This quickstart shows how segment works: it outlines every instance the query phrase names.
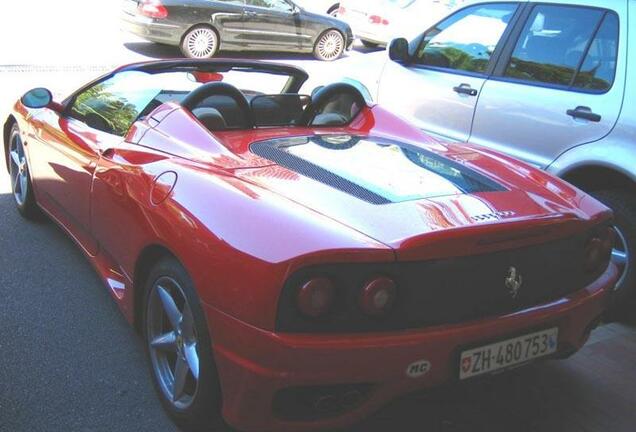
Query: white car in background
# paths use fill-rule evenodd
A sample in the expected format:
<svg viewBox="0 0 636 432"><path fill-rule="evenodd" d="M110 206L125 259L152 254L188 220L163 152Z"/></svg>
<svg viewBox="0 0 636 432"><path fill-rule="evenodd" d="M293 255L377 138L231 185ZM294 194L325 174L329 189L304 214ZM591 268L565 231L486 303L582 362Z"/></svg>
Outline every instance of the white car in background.
<svg viewBox="0 0 636 432"><path fill-rule="evenodd" d="M447 14L465 0L341 0L337 17L346 22L352 27L354 34L367 47L385 46L396 37L414 37L421 33L422 29L428 27Z"/></svg>
<svg viewBox="0 0 636 432"><path fill-rule="evenodd" d="M297 5L311 12L325 14L337 17L340 5L339 1L333 0L293 0Z"/></svg>

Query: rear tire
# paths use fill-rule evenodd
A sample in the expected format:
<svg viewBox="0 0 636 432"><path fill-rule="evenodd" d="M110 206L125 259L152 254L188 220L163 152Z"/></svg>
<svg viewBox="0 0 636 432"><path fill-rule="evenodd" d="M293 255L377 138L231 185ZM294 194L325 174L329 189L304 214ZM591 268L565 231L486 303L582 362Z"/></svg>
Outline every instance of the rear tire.
<svg viewBox="0 0 636 432"><path fill-rule="evenodd" d="M153 383L162 404L167 412L179 426L189 431L228 431L221 414L222 400L221 390L204 312L191 279L184 267L174 258L169 257L161 260L151 269L145 285L142 325L146 351L152 373Z"/></svg>
<svg viewBox="0 0 636 432"><path fill-rule="evenodd" d="M207 59L213 57L218 52L220 44L220 40L217 32L212 27L205 25L199 25L192 28L183 36L180 48L183 55L189 58L200 59Z"/></svg>
<svg viewBox="0 0 636 432"><path fill-rule="evenodd" d="M615 224L618 234L617 246L614 252L614 261L619 265L623 263L622 269L623 273L617 285L612 305L608 311L607 318L614 320L635 320L636 312L636 193L628 190L616 189L612 190L604 190L592 192L591 195L612 209L615 216Z"/></svg>
<svg viewBox="0 0 636 432"><path fill-rule="evenodd" d="M9 170L12 192L17 209L21 216L30 220L40 220L42 217L42 213L36 201L33 189L28 162L24 146L18 125L14 124L11 129L9 137Z"/></svg>
<svg viewBox="0 0 636 432"><path fill-rule="evenodd" d="M318 60L325 61L333 61L341 57L345 49L345 38L338 30L332 29L326 31L320 35L315 44L314 49L314 55Z"/></svg>

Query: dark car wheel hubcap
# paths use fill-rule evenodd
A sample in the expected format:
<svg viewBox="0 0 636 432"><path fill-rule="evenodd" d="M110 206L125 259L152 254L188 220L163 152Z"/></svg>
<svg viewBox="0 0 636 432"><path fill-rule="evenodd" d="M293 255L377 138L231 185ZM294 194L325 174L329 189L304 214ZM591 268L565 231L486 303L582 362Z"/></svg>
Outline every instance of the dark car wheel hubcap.
<svg viewBox="0 0 636 432"><path fill-rule="evenodd" d="M627 277L629 270L629 265L630 259L629 250L626 237L618 227L614 227L617 234L616 242L616 246L612 252L612 260L619 268L623 272L616 286L616 290L620 290L622 287Z"/></svg>
<svg viewBox="0 0 636 432"><path fill-rule="evenodd" d="M329 60L333 60L340 56L343 50L344 46L344 42L342 36L336 31L332 30L323 35L318 43L318 52L322 58Z"/></svg>
<svg viewBox="0 0 636 432"><path fill-rule="evenodd" d="M23 145L19 133L15 133L12 137L10 145L10 177L14 196L16 203L21 207L26 201L28 190L28 171L26 158Z"/></svg>
<svg viewBox="0 0 636 432"><path fill-rule="evenodd" d="M186 409L193 403L198 389L199 377L199 357L197 349L198 340L191 308L180 286L173 278L163 277L156 281L150 294L147 308L147 340L154 373L165 396L177 409Z"/></svg>
<svg viewBox="0 0 636 432"><path fill-rule="evenodd" d="M217 43L216 39L216 35L212 29L200 28L190 32L186 38L186 46L188 51L193 57L200 58L206 58L211 56L215 52Z"/></svg>

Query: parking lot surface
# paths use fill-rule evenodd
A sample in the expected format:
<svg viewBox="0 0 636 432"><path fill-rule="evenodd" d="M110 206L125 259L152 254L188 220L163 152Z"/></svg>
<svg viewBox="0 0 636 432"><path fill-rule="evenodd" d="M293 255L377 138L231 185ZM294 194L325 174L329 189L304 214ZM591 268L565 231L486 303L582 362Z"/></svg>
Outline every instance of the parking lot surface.
<svg viewBox="0 0 636 432"><path fill-rule="evenodd" d="M0 431L174 431L178 430L164 413L154 393L142 345L134 330L130 328L91 268L75 245L52 222L30 223L21 219L15 211L5 166L0 167ZM636 325L607 324L596 330L586 348L568 360L541 363L483 380L403 397L351 430L358 432L401 431L461 432L496 431L632 432L636 423ZM38 2L38 14L29 13L30 2L12 3L12 12L0 17L0 112L3 117L16 97L32 86L45 86L64 94L114 65L151 58L164 58L178 55L176 49L156 46L118 32L118 2L103 0L67 0L60 2ZM267 59L298 63L315 76L342 66L319 63L306 56L265 55ZM16 17L29 17L29 36L19 41L17 36L26 34L25 21ZM359 47L349 58L367 55Z"/></svg>

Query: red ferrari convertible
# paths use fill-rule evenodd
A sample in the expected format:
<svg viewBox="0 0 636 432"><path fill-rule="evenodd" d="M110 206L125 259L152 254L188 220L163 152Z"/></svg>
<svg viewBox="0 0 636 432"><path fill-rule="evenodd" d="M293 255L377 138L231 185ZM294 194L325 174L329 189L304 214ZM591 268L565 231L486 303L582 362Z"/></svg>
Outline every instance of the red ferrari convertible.
<svg viewBox="0 0 636 432"><path fill-rule="evenodd" d="M308 75L295 67L256 62L179 60L143 63L123 67L83 87L63 101L54 101L47 89L33 89L18 101L4 126L5 152L17 208L28 219L43 212L65 229L87 255L127 319L142 332L156 387L164 407L176 420L194 429L213 429L226 423L243 431L292 431L330 429L350 425L401 394L502 371L540 359L569 357L583 345L605 309L618 274L610 259L613 241L612 214L606 207L564 182L529 166L486 149L438 142L370 101L364 88L344 82L316 89L311 96L298 93Z"/></svg>

